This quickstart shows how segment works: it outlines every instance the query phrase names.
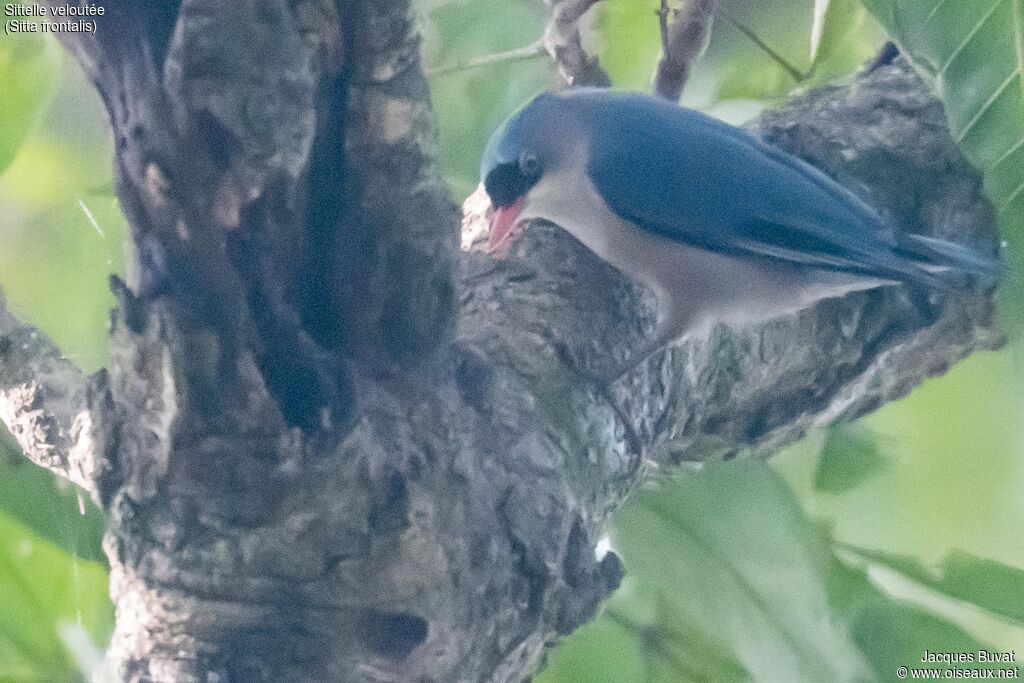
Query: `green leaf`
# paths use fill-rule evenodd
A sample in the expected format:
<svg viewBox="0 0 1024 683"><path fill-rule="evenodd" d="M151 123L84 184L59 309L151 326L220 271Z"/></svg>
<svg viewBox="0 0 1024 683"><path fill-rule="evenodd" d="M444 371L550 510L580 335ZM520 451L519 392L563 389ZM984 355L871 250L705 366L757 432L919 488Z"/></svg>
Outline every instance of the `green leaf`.
<svg viewBox="0 0 1024 683"><path fill-rule="evenodd" d="M813 1L752 3L739 0L726 0L716 20L710 45L700 65L711 72L715 87L715 100L742 99L772 99L784 96L798 84L788 68L755 42L747 32L753 35L775 54L798 72L807 72L810 67L808 44L813 18Z"/></svg>
<svg viewBox="0 0 1024 683"><path fill-rule="evenodd" d="M877 680L892 680L897 667L919 664L923 652L927 650L943 652L974 652L984 645L959 627L908 603L883 593L869 580L864 570L846 565L836 560L830 579L830 593L834 608L848 625L852 637L873 668Z"/></svg>
<svg viewBox="0 0 1024 683"><path fill-rule="evenodd" d="M725 99L760 99L784 95L795 83L791 76L730 22L735 20L743 23L788 60L798 63L805 57L807 36L810 29L810 0L793 3L751 3L744 0L725 1L713 26L712 35L707 52L697 63L687 83L684 100L688 105L703 108ZM594 28L598 38L599 56L615 87L649 92L662 47L658 14L660 0L607 0L599 6ZM683 3L669 2L671 8L677 8Z"/></svg>
<svg viewBox="0 0 1024 683"><path fill-rule="evenodd" d="M750 680L750 676L718 637L711 637L701 625L681 619L672 597L660 595L628 576L625 585L611 599L601 615L592 623L577 631L552 653L550 664L539 677L539 683L578 682L596 683L644 680L649 681L715 681L719 683L740 683Z"/></svg>
<svg viewBox="0 0 1024 683"><path fill-rule="evenodd" d="M0 175L4 172L16 155L24 140L46 108L57 84L59 73L59 49L53 39L39 34L14 34L5 36L0 44L0 135Z"/></svg>
<svg viewBox="0 0 1024 683"><path fill-rule="evenodd" d="M815 0L813 20L811 31L810 44L810 60L813 65L818 56L822 41L825 32L826 20L831 4L831 0Z"/></svg>
<svg viewBox="0 0 1024 683"><path fill-rule="evenodd" d="M1024 602L1021 598L1024 593L1024 571L998 562L977 557L961 551L955 551L946 556L942 563L933 570L925 567L913 557L850 546L843 547L869 561L896 571L926 587L956 600L976 606L1007 619L1020 626L1024 626Z"/></svg>
<svg viewBox="0 0 1024 683"><path fill-rule="evenodd" d="M924 651L971 652L986 646L955 623L883 591L867 575L872 561L835 542L830 530L808 517L777 473L758 460L713 465L634 499L619 515L612 543L627 567L627 580L599 618L566 640L552 656L551 668L539 679L543 683L577 682L610 683L626 680L668 681L891 680L897 667L918 664ZM1005 577L996 569L967 562L975 571L958 571L961 593L997 583L1005 588L987 602L1024 593L1016 575ZM902 557L906 574L914 561Z"/></svg>
<svg viewBox="0 0 1024 683"><path fill-rule="evenodd" d="M882 41L881 29L859 0L815 0L815 23L812 32L810 63L811 75L807 84L814 85L851 73L867 60L876 54Z"/></svg>
<svg viewBox="0 0 1024 683"><path fill-rule="evenodd" d="M829 573L828 595L835 611L848 626L851 636L870 663L876 679L884 681L892 680L897 667L910 666L921 661L921 655L926 649L943 652L975 652L984 645L961 628L919 607L885 593L869 580L863 561L857 566L836 557Z"/></svg>
<svg viewBox="0 0 1024 683"><path fill-rule="evenodd" d="M734 97L763 99L784 96L797 86L805 88L849 75L863 62L877 52L883 38L880 30L857 0L802 0L795 2L724 2L724 14L717 23L717 31L707 55L708 65L719 77L719 98ZM795 70L803 74L802 79L795 79L788 69L770 56L739 28L744 26Z"/></svg>
<svg viewBox="0 0 1024 683"><path fill-rule="evenodd" d="M879 453L875 439L863 428L847 425L831 428L822 447L814 482L816 490L834 494L847 491L855 487L876 473L885 466L887 460Z"/></svg>
<svg viewBox="0 0 1024 683"><path fill-rule="evenodd" d="M606 0L599 7L594 28L600 38L599 57L615 87L633 90L650 91L654 72L661 52L661 38L657 11L660 6L659 0Z"/></svg>
<svg viewBox="0 0 1024 683"><path fill-rule="evenodd" d="M60 549L37 536L24 526L0 511L0 594L2 601L0 612L0 681L61 681L84 680L89 672L81 671L70 648L81 648L81 641L90 642L94 650L101 649L109 637L113 622L112 607L107 596L107 577L105 568L97 563L74 559Z"/></svg>
<svg viewBox="0 0 1024 683"><path fill-rule="evenodd" d="M1018 237L1024 233L1024 75L1024 0L973 0L969 2L953 2L946 0L864 0L864 4L881 21L902 50L934 84L943 101L952 134L975 165L984 172L988 194L1001 213L1012 218L1007 224Z"/></svg>
<svg viewBox="0 0 1024 683"><path fill-rule="evenodd" d="M646 668L645 655L633 632L623 628L609 618L606 612L596 620L575 632L552 651L549 663L536 679L538 683L577 683L581 681L592 683L613 683L644 680L644 673ZM621 592L613 596L609 609L628 601Z"/></svg>
<svg viewBox="0 0 1024 683"><path fill-rule="evenodd" d="M87 372L105 365L108 352L106 335L113 298L107 283L109 273L124 274L124 238L128 226L115 198L109 195L80 193L63 174L74 174L74 169L60 165L55 169L69 186L58 196L46 201L41 211L23 215L20 225L1 228L4 243L0 251L0 273L8 300L15 311L21 311L48 334L69 358ZM7 187L24 180L24 170L43 155L35 153L34 140L31 154L26 154L4 180Z"/></svg>
<svg viewBox="0 0 1024 683"><path fill-rule="evenodd" d="M623 512L616 527L613 545L622 551L627 570L659 595L680 622L703 635L702 642L712 643L732 657L754 680L862 680L869 670L843 624L832 617L826 581L831 567L830 551L815 525L808 520L781 479L761 461L711 465L697 475L686 476L670 488L643 496Z"/></svg>
<svg viewBox="0 0 1024 683"><path fill-rule="evenodd" d="M103 521L102 513L88 500L88 496L75 486L57 479L52 473L35 465L8 447L6 435L0 435L0 510L27 527L34 533L79 558L104 563L106 559L101 548Z"/></svg>

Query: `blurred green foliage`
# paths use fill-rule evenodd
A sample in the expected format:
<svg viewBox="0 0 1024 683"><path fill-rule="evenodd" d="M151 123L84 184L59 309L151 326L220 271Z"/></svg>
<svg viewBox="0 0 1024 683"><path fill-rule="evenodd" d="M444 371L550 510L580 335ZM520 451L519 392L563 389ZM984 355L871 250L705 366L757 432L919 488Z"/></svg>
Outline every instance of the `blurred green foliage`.
<svg viewBox="0 0 1024 683"><path fill-rule="evenodd" d="M111 191L111 141L100 103L74 64L52 38L34 34L0 35L0 282L13 309L41 326L80 366L92 371L106 363L105 334L112 298L107 289L107 274L122 270L124 220ZM106 563L100 547L102 516L81 492L17 455L12 439L0 437L0 681L77 681L93 670L112 629L113 610L107 595Z"/></svg>
<svg viewBox="0 0 1024 683"><path fill-rule="evenodd" d="M868 574L869 561L892 567L932 587L942 584L912 560L856 551L837 543L829 529L811 520L782 477L762 461L716 463L659 491L642 495L621 513L611 543L626 561L631 574L597 622L574 635L552 657L552 664L540 680L609 682L627 680L668 681L846 681L891 680L897 666L918 663L924 650L973 653L983 644L959 626L908 601L888 595ZM973 580L998 580L1008 593L1018 588L1024 572L962 554L955 556L959 574L948 582L955 597L987 608L998 607L1009 594L979 594ZM589 662L612 632L622 642L603 657L617 659L614 670L602 673ZM620 677L629 666L629 678Z"/></svg>
<svg viewBox="0 0 1024 683"><path fill-rule="evenodd" d="M637 497L619 514L609 539L628 567L627 581L599 617L553 650L541 683L649 681L833 681L890 680L897 666L914 664L926 648L933 651L1024 650L1023 575L1024 483L1024 375L1018 341L1001 351L975 357L863 421L811 436L772 460L711 465ZM687 88L684 102L737 123L798 90L845 77L878 51L888 31L935 84L967 153L983 169L1012 250L1024 222L1024 37L1022 0L723 0L710 47ZM100 103L56 44L33 36L0 36L0 282L16 310L38 324L87 370L106 361L107 274L122 270L123 219L110 190L111 145ZM92 670L112 623L99 544L102 520L74 491L23 461L0 439L0 681L59 681L79 679ZM517 106L553 81L551 64L543 57L464 68L472 59L528 46L541 34L546 17L542 3L531 0L420 0L425 61L437 74L431 77L445 176L458 199L476 187L479 154L492 129ZM586 35L619 88L648 90L660 47L656 0L603 0ZM1024 320L1023 299L1006 297L1004 315Z"/></svg>
<svg viewBox="0 0 1024 683"><path fill-rule="evenodd" d="M87 500L87 495L68 482L56 478L47 471L38 467L17 453L17 447L7 433L0 436L0 512L29 529L40 538L61 548L74 557L103 563L106 559L100 548L103 530L103 521L101 512Z"/></svg>
<svg viewBox="0 0 1024 683"><path fill-rule="evenodd" d="M486 67L455 70L431 79L434 108L438 118L443 170L454 194L460 199L471 193L478 183L480 154L490 134L512 110L545 88L551 80L551 66L544 60L536 59L531 61L502 62ZM546 14L542 4L520 0L476 0L464 2L440 0L425 0L419 5L424 17L423 58L429 68L458 67L479 56L521 48L535 41L543 30Z"/></svg>
<svg viewBox="0 0 1024 683"><path fill-rule="evenodd" d="M59 48L54 42L41 35L26 34L15 38L9 38L0 45L0 92L4 93L0 100L0 119L3 123L3 133L0 137L0 174L10 164L25 138L48 103L58 78Z"/></svg>
<svg viewBox="0 0 1024 683"><path fill-rule="evenodd" d="M879 446L875 437L858 425L840 425L828 431L821 448L814 484L819 492L836 494L850 490L873 475L886 464L885 458L880 452Z"/></svg>
<svg viewBox="0 0 1024 683"><path fill-rule="evenodd" d="M815 21L814 2L787 0L758 3L747 0L721 0L720 15L714 26L708 50L696 67L684 94L683 103L689 106L711 110L735 121L754 112L766 102L788 95L796 87L811 87L851 73L864 61L875 54L884 40L883 33L858 0L834 0L821 4L819 41L812 44L811 35ZM660 53L660 31L655 12L660 6L659 0L607 0L597 19L597 41L602 63L608 70L615 87L649 91L656 63ZM748 34L756 36L762 43L756 43ZM737 107L744 102L752 106Z"/></svg>
<svg viewBox="0 0 1024 683"><path fill-rule="evenodd" d="M0 512L0 617L0 681L62 681L80 678L84 669L93 667L111 630L113 617L107 594L107 573L103 564L81 559L37 536L29 529L4 513Z"/></svg>

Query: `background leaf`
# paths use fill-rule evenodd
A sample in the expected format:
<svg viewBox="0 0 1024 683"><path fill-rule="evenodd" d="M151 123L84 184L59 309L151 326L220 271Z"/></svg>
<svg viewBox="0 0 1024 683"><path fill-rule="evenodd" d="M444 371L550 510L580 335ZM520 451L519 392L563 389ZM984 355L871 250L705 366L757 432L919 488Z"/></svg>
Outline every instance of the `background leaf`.
<svg viewBox="0 0 1024 683"><path fill-rule="evenodd" d="M4 172L16 155L29 131L38 121L49 102L59 77L59 48L53 41L40 34L5 34L0 41L0 120L0 175Z"/></svg>
<svg viewBox="0 0 1024 683"><path fill-rule="evenodd" d="M683 97L684 105L706 110L725 101L736 100L757 101L782 97L798 86L807 87L850 73L864 61L875 54L883 41L883 33L857 0L831 0L822 16L822 31L816 54L813 59L809 45L816 4L815 0L752 2L748 0L723 0L720 5L708 51L696 65ZM607 68L615 87L649 91L655 66L661 50L660 33L656 11L661 4L658 0L606 0L599 7L594 27L602 64ZM742 25L807 78L799 82L737 26ZM758 106L739 109L732 107L716 109L715 113L737 122L756 113Z"/></svg>
<svg viewBox="0 0 1024 683"><path fill-rule="evenodd" d="M816 60L822 43L823 35L825 33L826 17L829 12L831 0L815 0L812 26L810 37L810 60L813 64Z"/></svg>
<svg viewBox="0 0 1024 683"><path fill-rule="evenodd" d="M512 112L546 87L553 77L553 67L546 57L542 59L499 63L474 69L459 69L430 78L433 103L439 125L440 142L443 149L442 166L453 193L460 201L471 193L478 184L480 154L492 131ZM543 4L508 0L476 0L472 2L431 2L424 9L429 20L425 25L424 58L429 69L458 66L478 57L520 48L533 43L542 34L547 17Z"/></svg>
<svg viewBox="0 0 1024 683"><path fill-rule="evenodd" d="M984 172L988 194L1003 218L1004 235L1020 239L1024 234L1024 0L973 0L969 2L953 2L938 0L864 0L864 4L881 22L901 49L933 83L944 104L951 132L974 164ZM1021 257L1019 248L1014 249L1019 266Z"/></svg>
<svg viewBox="0 0 1024 683"><path fill-rule="evenodd" d="M0 510L29 529L35 534L78 558L103 563L107 562L101 548L103 518L101 513L81 490L69 483L58 480L49 472L33 464L21 455L7 433L0 436Z"/></svg>
<svg viewBox="0 0 1024 683"><path fill-rule="evenodd" d="M0 646L0 681L68 681L85 679L69 649L62 632L84 634L98 650L104 646L112 629L113 611L107 596L107 574L103 565L74 558L61 549L38 537L22 525L0 512Z"/></svg>
<svg viewBox="0 0 1024 683"><path fill-rule="evenodd" d="M885 459L879 452L875 438L864 428L851 425L842 425L829 429L822 447L814 483L817 490L829 493L840 493L853 488L878 472L886 463Z"/></svg>
<svg viewBox="0 0 1024 683"><path fill-rule="evenodd" d="M832 530L809 517L781 477L763 462L745 461L710 466L632 501L620 516L612 543L627 565L627 582L596 622L570 637L553 656L550 669L539 678L544 683L585 680L600 683L628 680L678 681L891 680L897 666L918 663L925 649L960 653L993 648L945 617L892 595L869 577L870 568L891 558L874 554L856 555L834 539ZM1019 572L1000 565L997 569L968 561L969 570L958 572L957 584L968 594L979 580L987 583L987 594L1001 598L1020 593ZM615 669L604 675L593 661L615 662ZM613 656L599 654L601 641L615 648ZM919 578L931 588L932 575L924 571Z"/></svg>
<svg viewBox="0 0 1024 683"><path fill-rule="evenodd" d="M811 51L809 84L820 84L843 76L858 68L878 52L882 43L882 30L859 0L830 0L823 14L820 41L816 50Z"/></svg>
<svg viewBox="0 0 1024 683"><path fill-rule="evenodd" d="M606 69L615 87L634 90L650 91L657 62L661 52L661 43L658 13L660 6L659 0L605 0L598 6L593 27L602 66Z"/></svg>
<svg viewBox="0 0 1024 683"><path fill-rule="evenodd" d="M983 647L993 648L990 644L984 644L955 623L887 594L869 579L866 568L852 566L836 557L829 578L829 592L834 611L848 626L851 636L864 656L869 661L874 673L873 679L881 681L892 680L897 667L919 664L924 650L944 652L974 652Z"/></svg>
<svg viewBox="0 0 1024 683"><path fill-rule="evenodd" d="M918 559L908 556L849 546L845 547L860 557L900 573L924 586L947 596L1006 618L1020 626L1024 625L1024 571L998 562L977 557L961 551L955 551L946 556L940 565L932 569L926 568Z"/></svg>

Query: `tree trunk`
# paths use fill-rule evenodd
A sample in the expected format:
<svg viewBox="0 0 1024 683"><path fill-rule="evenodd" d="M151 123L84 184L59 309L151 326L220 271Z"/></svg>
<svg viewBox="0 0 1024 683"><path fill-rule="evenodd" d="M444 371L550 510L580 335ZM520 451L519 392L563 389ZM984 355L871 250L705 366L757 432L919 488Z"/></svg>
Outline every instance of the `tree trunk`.
<svg viewBox="0 0 1024 683"><path fill-rule="evenodd" d="M109 515L105 543L118 622L109 655L121 679L137 681L519 681L536 669L549 645L589 620L623 575L614 554L595 560L594 547L612 511L653 472L686 461L770 452L821 425L862 416L976 349L997 346L990 292L977 289L920 302L898 286L849 295L755 330L726 330L660 354L609 393L590 380L622 362L652 328L651 298L555 227L535 224L503 260L457 248L459 216L437 173L433 122L408 0L185 0L159 3L109 3L96 33L63 36L106 103L115 137L117 189L136 246L137 274L128 285L116 280L110 369L86 380L42 337L0 308L0 411L29 457L87 487ZM980 180L949 139L940 105L899 60L864 73L847 86L820 89L761 117L752 128L766 140L805 158L861 192L907 230L991 245L998 239Z"/></svg>

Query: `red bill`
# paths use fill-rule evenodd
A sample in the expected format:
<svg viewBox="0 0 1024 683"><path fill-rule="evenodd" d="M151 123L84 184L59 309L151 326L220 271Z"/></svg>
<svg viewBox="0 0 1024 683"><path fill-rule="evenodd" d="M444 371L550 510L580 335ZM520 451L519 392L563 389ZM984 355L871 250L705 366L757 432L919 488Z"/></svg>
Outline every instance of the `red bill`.
<svg viewBox="0 0 1024 683"><path fill-rule="evenodd" d="M492 209L488 248L489 252L507 252L511 240L518 232L518 219L525 203L525 198L519 198L511 205Z"/></svg>

